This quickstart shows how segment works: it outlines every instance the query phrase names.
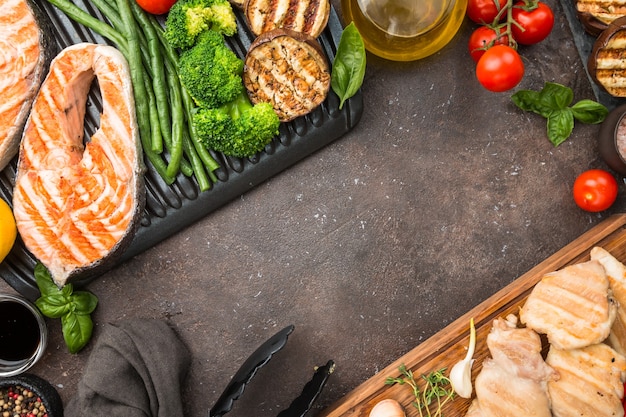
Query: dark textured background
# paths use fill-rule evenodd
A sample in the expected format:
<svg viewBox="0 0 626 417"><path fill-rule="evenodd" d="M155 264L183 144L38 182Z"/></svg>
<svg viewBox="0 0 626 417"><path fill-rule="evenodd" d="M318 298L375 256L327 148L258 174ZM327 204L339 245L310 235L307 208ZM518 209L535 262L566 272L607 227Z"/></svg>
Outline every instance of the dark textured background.
<svg viewBox="0 0 626 417"><path fill-rule="evenodd" d="M449 46L427 59L409 63L394 63L369 55L363 94L365 109L360 123L353 131L200 221L92 282L88 287L101 301L94 315L96 339L102 324L132 317L162 318L174 325L193 353L193 365L186 387L187 415L205 415L240 364L261 342L289 323L297 326L285 348L260 371L228 416L273 416L288 405L312 374L314 366L333 358L337 367L315 408L331 404L398 357L442 329L453 320L610 215L626 209L623 181L617 205L603 214L590 214L577 209L570 195L574 178L585 169L605 166L597 153L597 126L577 124L572 137L556 149L546 138L544 118L519 111L510 101L510 93L489 93L477 84L466 46L473 24L466 22ZM546 42L521 49L527 73L519 88L540 89L546 80L573 87L576 100L594 96L560 3L548 0L556 14L555 28ZM93 344L77 355L68 354L63 343L58 321L51 320L51 342L44 358L32 371L54 383L65 401L72 396ZM0 290L12 291L3 281Z"/></svg>

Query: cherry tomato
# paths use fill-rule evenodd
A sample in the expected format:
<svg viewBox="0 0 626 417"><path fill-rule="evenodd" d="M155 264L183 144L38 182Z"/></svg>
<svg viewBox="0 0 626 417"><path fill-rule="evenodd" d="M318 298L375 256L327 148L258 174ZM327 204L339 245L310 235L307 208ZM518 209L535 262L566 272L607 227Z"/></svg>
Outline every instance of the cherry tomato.
<svg viewBox="0 0 626 417"><path fill-rule="evenodd" d="M538 1L537 8L530 10L524 9L524 2L517 2L512 9L512 18L520 25L512 24L511 29L513 37L519 44L530 45L535 44L545 39L550 33L554 25L554 14L551 8L545 3Z"/></svg>
<svg viewBox="0 0 626 417"><path fill-rule="evenodd" d="M468 3L466 13L469 19L478 24L489 24L493 23L500 10L507 4L507 0L468 0ZM504 12L502 17L506 16Z"/></svg>
<svg viewBox="0 0 626 417"><path fill-rule="evenodd" d="M468 48L471 56L474 62L478 62L487 49L497 44L501 44L508 45L508 35L503 35L498 37L496 32L493 28L486 26L480 26L474 30L469 39ZM506 33L506 27L500 28L500 33Z"/></svg>
<svg viewBox="0 0 626 417"><path fill-rule="evenodd" d="M511 47L506 45L496 45L486 51L477 63L476 70L476 75L478 80L484 88L490 91L497 92L501 92L509 90L513 88L522 80L524 73L524 65L517 51Z"/></svg>
<svg viewBox="0 0 626 417"><path fill-rule="evenodd" d="M576 179L573 186L573 196L576 203L579 207L586 211L593 212L599 212L608 209L616 200L618 192L618 184L613 175L606 171L599 169L591 169L580 174Z"/></svg>
<svg viewBox="0 0 626 417"><path fill-rule="evenodd" d="M144 10L149 13L156 15L166 14L177 0L136 0L137 4Z"/></svg>

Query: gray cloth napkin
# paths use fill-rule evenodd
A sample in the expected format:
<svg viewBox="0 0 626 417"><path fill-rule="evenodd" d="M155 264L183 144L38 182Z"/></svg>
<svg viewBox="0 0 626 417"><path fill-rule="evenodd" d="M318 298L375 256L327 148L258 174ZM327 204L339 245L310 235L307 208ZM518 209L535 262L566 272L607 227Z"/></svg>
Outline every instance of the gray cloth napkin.
<svg viewBox="0 0 626 417"><path fill-rule="evenodd" d="M63 413L67 417L82 417L87 415L115 417L142 417L146 416L159 417L174 417L183 416L181 393L182 384L190 364L190 353L172 328L166 322L150 319L134 319L106 325L89 357L84 374L78 385L77 394L68 403Z"/></svg>

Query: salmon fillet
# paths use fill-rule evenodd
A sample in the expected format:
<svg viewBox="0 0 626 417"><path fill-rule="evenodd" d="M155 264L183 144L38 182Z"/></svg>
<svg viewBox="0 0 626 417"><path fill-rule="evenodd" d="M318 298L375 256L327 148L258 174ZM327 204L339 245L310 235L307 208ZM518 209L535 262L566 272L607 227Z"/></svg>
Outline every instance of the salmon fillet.
<svg viewBox="0 0 626 417"><path fill-rule="evenodd" d="M119 51L110 46L81 43L66 48L52 61L49 74L43 83L33 105L32 111L25 128L19 152L18 167L13 199L15 217L19 233L27 249L48 268L56 284L63 287L70 279L92 275L123 250L132 239L142 213L145 197L143 178L144 169L128 63ZM100 126L87 142L83 144L84 120L86 101L95 76L102 96L103 109L100 118Z"/></svg>
<svg viewBox="0 0 626 417"><path fill-rule="evenodd" d="M1 99L0 104L0 170L4 169L17 153L23 128L28 116L32 102L47 72L50 61L56 52L56 46L47 27L49 23L37 5L26 0L1 0L0 5L0 95Z"/></svg>

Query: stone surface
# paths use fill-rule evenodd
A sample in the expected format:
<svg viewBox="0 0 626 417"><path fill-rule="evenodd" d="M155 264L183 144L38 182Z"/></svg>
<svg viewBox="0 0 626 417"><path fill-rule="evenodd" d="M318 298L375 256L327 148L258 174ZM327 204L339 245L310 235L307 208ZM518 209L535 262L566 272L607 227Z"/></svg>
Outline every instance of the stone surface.
<svg viewBox="0 0 626 417"><path fill-rule="evenodd" d="M173 323L193 353L193 366L186 385L187 415L205 415L238 367L260 343L288 324L296 325L287 345L255 377L228 416L274 416L297 395L316 367L333 358L337 366L315 409L331 404L401 355L438 332L456 318L613 213L626 210L624 196L606 213L590 214L577 209L571 197L571 185L580 171L605 165L598 155L596 141L598 126L577 124L571 138L556 149L547 139L544 118L518 110L510 101L510 93L489 93L477 83L466 43L474 26L466 21L453 41L439 53L418 62L394 63L370 55L363 90L365 109L360 124L348 134L179 233L102 276L87 287L101 299L94 316L96 339L102 324L132 317L158 317ZM573 87L576 99L591 98L593 93L560 3L549 0L556 13L556 25L547 42L520 49L527 73L519 88L540 89L546 80ZM46 357L31 370L56 385L64 401L72 396L92 346L73 356L66 352L58 321L50 320L51 339ZM0 290L12 291L3 281Z"/></svg>

